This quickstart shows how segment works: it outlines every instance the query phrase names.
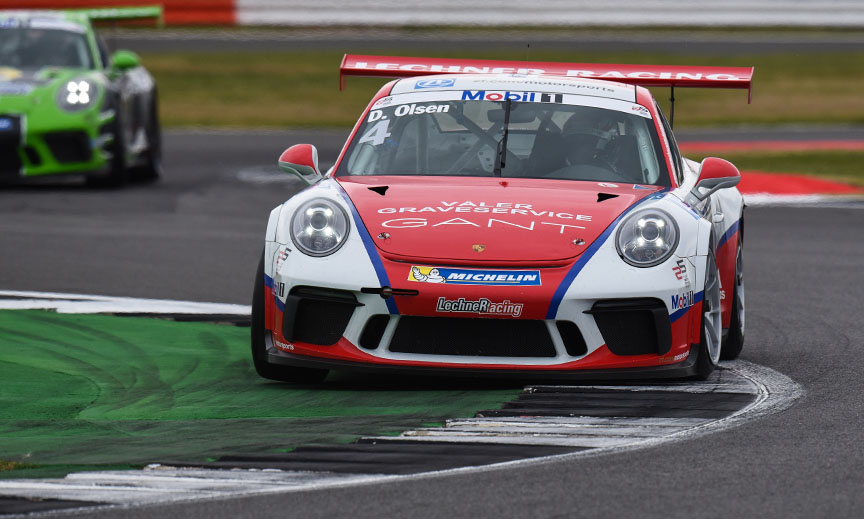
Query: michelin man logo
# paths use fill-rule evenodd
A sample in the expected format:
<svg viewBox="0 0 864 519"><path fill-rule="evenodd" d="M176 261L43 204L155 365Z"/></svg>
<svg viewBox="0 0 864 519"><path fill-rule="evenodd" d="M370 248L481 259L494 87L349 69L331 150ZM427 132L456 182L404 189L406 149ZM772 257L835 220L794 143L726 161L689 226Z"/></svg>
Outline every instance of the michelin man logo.
<svg viewBox="0 0 864 519"><path fill-rule="evenodd" d="M437 268L421 267L413 266L409 280L421 282L434 283L445 283L446 281Z"/></svg>

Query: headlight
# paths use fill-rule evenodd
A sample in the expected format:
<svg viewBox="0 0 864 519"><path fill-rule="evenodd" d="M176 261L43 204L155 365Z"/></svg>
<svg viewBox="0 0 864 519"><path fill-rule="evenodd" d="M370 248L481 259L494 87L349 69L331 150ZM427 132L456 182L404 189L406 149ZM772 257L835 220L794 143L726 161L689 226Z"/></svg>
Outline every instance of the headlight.
<svg viewBox="0 0 864 519"><path fill-rule="evenodd" d="M679 234L678 226L669 214L659 209L645 209L628 216L618 228L616 242L618 252L627 263L637 267L648 267L656 265L666 260L677 247Z"/></svg>
<svg viewBox="0 0 864 519"><path fill-rule="evenodd" d="M302 204L294 214L291 223L291 234L293 243L305 254L318 257L332 254L342 246L348 234L350 227L347 215L341 206L327 199L318 198L308 201Z"/></svg>
<svg viewBox="0 0 864 519"><path fill-rule="evenodd" d="M97 88L95 84L88 80L79 78L68 82L58 90L56 100L58 106L67 111L76 111L81 110L90 106L97 96Z"/></svg>

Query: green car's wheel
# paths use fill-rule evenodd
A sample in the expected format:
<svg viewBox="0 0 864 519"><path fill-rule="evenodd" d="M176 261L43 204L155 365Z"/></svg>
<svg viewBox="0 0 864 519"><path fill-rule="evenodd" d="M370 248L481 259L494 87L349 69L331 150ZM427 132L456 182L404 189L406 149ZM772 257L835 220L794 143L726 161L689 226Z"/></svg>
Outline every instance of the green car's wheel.
<svg viewBox="0 0 864 519"><path fill-rule="evenodd" d="M146 162L140 170L139 175L142 180L151 181L155 180L161 177L163 172L162 159L161 132L158 116L158 104L155 90L150 107L149 125L147 130L148 148L146 152Z"/></svg>
<svg viewBox="0 0 864 519"><path fill-rule="evenodd" d="M270 332L265 329L265 299L268 295L264 287L264 257L263 252L257 269L253 291L251 330L251 349L253 364L257 373L264 378L278 381L302 384L310 384L322 382L328 374L328 370L275 365L267 362L266 340L265 334Z"/></svg>
<svg viewBox="0 0 864 519"><path fill-rule="evenodd" d="M88 185L96 187L120 187L126 184L129 179L129 172L126 166L125 154L126 150L123 128L120 112L118 109L110 132L113 137L109 148L112 155L107 176L93 176L87 178Z"/></svg>

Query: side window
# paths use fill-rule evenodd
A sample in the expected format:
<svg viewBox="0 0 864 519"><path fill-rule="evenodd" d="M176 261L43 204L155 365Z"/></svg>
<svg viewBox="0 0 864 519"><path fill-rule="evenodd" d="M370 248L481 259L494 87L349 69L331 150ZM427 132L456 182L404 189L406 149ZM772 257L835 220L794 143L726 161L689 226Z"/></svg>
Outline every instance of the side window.
<svg viewBox="0 0 864 519"><path fill-rule="evenodd" d="M668 140L673 158L675 174L679 186L684 182L683 175L682 159L676 140L669 124L664 114L659 105L655 102L655 106L660 116L661 123Z"/></svg>

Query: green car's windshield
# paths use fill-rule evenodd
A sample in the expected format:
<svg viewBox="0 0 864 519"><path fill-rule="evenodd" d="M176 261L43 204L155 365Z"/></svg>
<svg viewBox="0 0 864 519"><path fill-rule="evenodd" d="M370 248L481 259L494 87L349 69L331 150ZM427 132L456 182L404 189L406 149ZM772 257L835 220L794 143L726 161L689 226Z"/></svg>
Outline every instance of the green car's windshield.
<svg viewBox="0 0 864 519"><path fill-rule="evenodd" d="M510 112L505 119L506 101L486 95L485 99L470 91L440 91L393 95L379 100L372 108L353 139L345 159L341 163L335 175L426 175L449 176L495 176L498 161L507 164L499 170L502 177L541 178L602 181L668 186L670 181L653 120L649 111L640 105L624 101L566 94L527 92L511 95ZM506 118L508 130L505 153L502 138Z"/></svg>
<svg viewBox="0 0 864 519"><path fill-rule="evenodd" d="M91 69L93 64L89 47L84 33L68 30L33 27L0 27L0 67L7 67L19 69L39 69L45 67L55 67Z"/></svg>

